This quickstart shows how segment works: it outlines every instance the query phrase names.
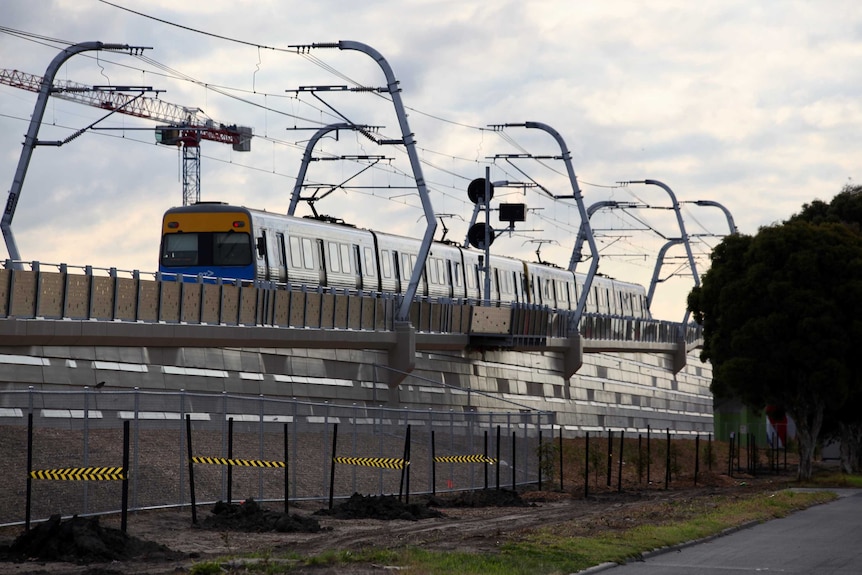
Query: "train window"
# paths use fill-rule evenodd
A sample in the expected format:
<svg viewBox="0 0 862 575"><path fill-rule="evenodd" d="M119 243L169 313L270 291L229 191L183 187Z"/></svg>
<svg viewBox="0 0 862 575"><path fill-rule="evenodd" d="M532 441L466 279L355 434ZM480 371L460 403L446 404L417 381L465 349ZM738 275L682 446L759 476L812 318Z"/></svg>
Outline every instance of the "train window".
<svg viewBox="0 0 862 575"><path fill-rule="evenodd" d="M198 265L198 234L194 233L182 233L180 234L166 234L164 240L164 251L162 255L162 264L168 266L179 266Z"/></svg>
<svg viewBox="0 0 862 575"><path fill-rule="evenodd" d="M285 267L286 257L285 242L284 233L276 233L277 247L277 255L280 267Z"/></svg>
<svg viewBox="0 0 862 575"><path fill-rule="evenodd" d="M437 259L438 276L441 284L447 285L448 283L446 274L444 261L441 259Z"/></svg>
<svg viewBox="0 0 862 575"><path fill-rule="evenodd" d="M406 278L411 277L413 267L410 263L410 258L409 254L401 253L402 261L401 270L402 276Z"/></svg>
<svg viewBox="0 0 862 575"><path fill-rule="evenodd" d="M293 236L289 236L288 240L290 260L290 265L295 268L302 268L302 255L299 238Z"/></svg>
<svg viewBox="0 0 862 575"><path fill-rule="evenodd" d="M429 258L428 267L429 275L429 279L430 283L435 284L441 283L438 280L438 270L436 264L438 258Z"/></svg>
<svg viewBox="0 0 862 575"><path fill-rule="evenodd" d="M250 239L248 233L228 232L204 232L198 233L169 234L165 236L162 257L162 265L171 266L247 265L251 263L252 259Z"/></svg>
<svg viewBox="0 0 862 575"><path fill-rule="evenodd" d="M344 244L339 244L341 265L341 268L344 273L351 273L352 268L350 258L350 249L348 245Z"/></svg>
<svg viewBox="0 0 862 575"><path fill-rule="evenodd" d="M309 238L301 238L303 259L303 265L305 269L314 269L314 253L312 240Z"/></svg>
<svg viewBox="0 0 862 575"><path fill-rule="evenodd" d="M476 282L478 275L478 266L474 265L466 274L467 287L473 290L476 286Z"/></svg>
<svg viewBox="0 0 862 575"><path fill-rule="evenodd" d="M370 277L375 277L375 270L373 252L370 247L363 247L364 261L364 275Z"/></svg>
<svg viewBox="0 0 862 575"><path fill-rule="evenodd" d="M215 265L248 265L251 261L251 253L248 234L244 233L228 232L218 232L213 234L213 259L212 263Z"/></svg>
<svg viewBox="0 0 862 575"><path fill-rule="evenodd" d="M333 242L327 242L328 250L329 270L333 272L340 272L338 244Z"/></svg>
<svg viewBox="0 0 862 575"><path fill-rule="evenodd" d="M381 250L381 268L382 274L384 278L392 278L391 262L391 258L389 250Z"/></svg>
<svg viewBox="0 0 862 575"><path fill-rule="evenodd" d="M462 277L461 266L460 262L454 262L453 273L454 278L454 282L453 282L456 287L462 287L463 282L462 281Z"/></svg>

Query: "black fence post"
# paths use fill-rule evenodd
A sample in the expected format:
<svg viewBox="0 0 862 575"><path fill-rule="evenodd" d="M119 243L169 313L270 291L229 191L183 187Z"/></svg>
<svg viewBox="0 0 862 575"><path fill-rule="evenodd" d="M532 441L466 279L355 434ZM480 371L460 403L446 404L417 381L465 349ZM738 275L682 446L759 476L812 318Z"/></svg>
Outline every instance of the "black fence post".
<svg viewBox="0 0 862 575"><path fill-rule="evenodd" d="M497 461L496 470L496 490L499 491L500 489L500 483L501 479L500 474L501 443L501 428L498 424L497 428L496 439L496 457Z"/></svg>
<svg viewBox="0 0 862 575"><path fill-rule="evenodd" d="M287 515L290 504L287 500L290 495L290 457L287 448L287 425L285 422L284 427L284 501L284 514Z"/></svg>
<svg viewBox="0 0 862 575"><path fill-rule="evenodd" d="M129 488L129 469L130 447L130 424L129 420L125 420L123 426L123 452L122 475L122 497L121 520L121 533L127 533Z"/></svg>
<svg viewBox="0 0 862 575"><path fill-rule="evenodd" d="M621 430L620 437L620 445L618 463L618 492L622 492L622 475L623 465L624 443L624 430Z"/></svg>
<svg viewBox="0 0 862 575"><path fill-rule="evenodd" d="M607 487L611 486L612 467L613 447L613 433L611 429L608 429L607 452Z"/></svg>
<svg viewBox="0 0 862 575"><path fill-rule="evenodd" d="M650 477L651 457L651 428L649 424L647 427L646 450L647 450L646 473L646 478L648 487L651 483Z"/></svg>
<svg viewBox="0 0 862 575"><path fill-rule="evenodd" d="M484 430L483 456L484 470L484 489L488 489L489 485L488 468L488 431Z"/></svg>
<svg viewBox="0 0 862 575"><path fill-rule="evenodd" d="M585 441L585 450L584 483L584 495L585 499L588 498L589 490L589 467L590 463L589 450L590 443L589 438L589 432L586 432Z"/></svg>
<svg viewBox="0 0 862 575"><path fill-rule="evenodd" d="M540 428L538 431L538 446L539 444L538 453L538 490L541 491L543 482L542 471L544 463L544 459L543 440L542 431Z"/></svg>
<svg viewBox="0 0 862 575"><path fill-rule="evenodd" d="M334 491L335 469L337 434L338 423L333 423L333 435L331 455L330 485L329 494L329 509L333 509Z"/></svg>
<svg viewBox="0 0 862 575"><path fill-rule="evenodd" d="M195 495L194 467L192 441L191 428L191 419L190 414L186 413L186 427L187 451L189 474L189 478L190 500L192 516L192 523L197 524L196 504Z"/></svg>
<svg viewBox="0 0 862 575"><path fill-rule="evenodd" d="M671 444L670 431L668 427L666 430L666 462L665 485L665 490L669 489L669 485L671 474Z"/></svg>
<svg viewBox="0 0 862 575"><path fill-rule="evenodd" d="M733 476L733 462L734 442L735 438L733 432L731 432L729 440L728 459L728 476L732 478Z"/></svg>
<svg viewBox="0 0 862 575"><path fill-rule="evenodd" d="M409 498L410 488L409 484L410 474L410 470L409 466L411 450L411 426L407 425L402 464L401 484L403 487L405 492L404 499L405 503L409 503ZM402 494L400 489L399 494L399 501L401 500Z"/></svg>
<svg viewBox="0 0 862 575"><path fill-rule="evenodd" d="M432 469L431 467L432 477L432 495L436 496L436 445L435 432L432 428L431 433L431 461Z"/></svg>
<svg viewBox="0 0 862 575"><path fill-rule="evenodd" d="M232 462L233 458L233 428L234 420L232 417L228 419L228 450L227 457L229 461L227 468L227 502L229 506L232 502L232 472L233 466Z"/></svg>
<svg viewBox="0 0 862 575"><path fill-rule="evenodd" d="M708 436L708 440L707 453L709 454L708 461L708 471L712 472L712 461L715 457L713 452L712 441L712 435L711 432Z"/></svg>
<svg viewBox="0 0 862 575"><path fill-rule="evenodd" d="M699 470L699 447L700 437L698 433L695 438L695 459L694 480L694 484L696 487L697 483Z"/></svg>
<svg viewBox="0 0 862 575"><path fill-rule="evenodd" d="M516 432L512 432L512 490L516 492L516 460Z"/></svg>
<svg viewBox="0 0 862 575"><path fill-rule="evenodd" d="M560 479L560 492L564 491L563 475L564 473L563 468L564 468L563 445L563 427L564 426L560 425L559 444L559 457Z"/></svg>
<svg viewBox="0 0 862 575"><path fill-rule="evenodd" d="M32 474L33 446L33 416L32 411L28 415L27 448L27 465L26 488L26 500L25 523L25 532L29 533L31 518L32 490Z"/></svg>

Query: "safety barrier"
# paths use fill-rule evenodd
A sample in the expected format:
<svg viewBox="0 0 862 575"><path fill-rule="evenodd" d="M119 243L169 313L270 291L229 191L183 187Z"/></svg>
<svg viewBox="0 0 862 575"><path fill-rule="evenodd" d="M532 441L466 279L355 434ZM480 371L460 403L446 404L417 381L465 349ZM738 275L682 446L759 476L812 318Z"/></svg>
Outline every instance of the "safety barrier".
<svg viewBox="0 0 862 575"><path fill-rule="evenodd" d="M227 503L232 504L232 466L267 468L284 468L284 514L288 513L289 505L289 496L288 479L289 475L288 456L288 432L286 423L284 427L284 457L282 461L272 461L252 459L233 459L233 442L234 418L228 418L228 450L227 457L193 456L191 416L187 414L186 419L186 426L187 448L189 464L189 487L191 502L192 523L197 524L194 470L194 464L210 464L227 466L228 470L227 483Z"/></svg>
<svg viewBox="0 0 862 575"><path fill-rule="evenodd" d="M262 326L370 331L392 331L401 295L340 288L303 286L256 280L247 282L198 276L177 276L118 269L5 260L5 269L0 269L0 318L39 319L59 319L239 326ZM694 324L684 327L672 322L584 313L578 327L574 325L574 312L525 303L499 308L485 308L477 301L443 298L418 297L410 307L410 323L420 333L473 334L486 335L522 346L543 347L549 338L566 338L577 329L583 338L615 341L677 343L682 337L690 346L702 339L700 327ZM478 310L501 316L497 326L477 325ZM18 263L26 263L30 269L15 269Z"/></svg>
<svg viewBox="0 0 862 575"><path fill-rule="evenodd" d="M25 524L25 530L29 533L31 521L32 497L32 479L57 480L111 481L118 480L122 481L121 524L121 531L126 534L128 511L129 447L129 421L123 423L123 454L122 467L87 467L32 470L33 454L33 416L31 412L28 416L27 441L27 478Z"/></svg>

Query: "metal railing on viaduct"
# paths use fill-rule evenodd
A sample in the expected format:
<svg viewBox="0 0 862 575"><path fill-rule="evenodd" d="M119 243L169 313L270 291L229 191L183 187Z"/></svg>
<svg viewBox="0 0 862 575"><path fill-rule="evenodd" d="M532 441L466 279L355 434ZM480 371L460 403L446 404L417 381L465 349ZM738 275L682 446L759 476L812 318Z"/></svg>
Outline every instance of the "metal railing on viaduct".
<svg viewBox="0 0 862 575"><path fill-rule="evenodd" d="M241 285L231 281L191 278L179 282L156 273L26 262L25 268L9 260L0 271L0 345L158 345L211 347L240 345L280 348L387 349L391 368L401 372L411 371L416 350L483 348L563 352L567 378L581 368L584 353L607 352L643 352L671 354L675 373L685 366L687 352L701 343L700 327L671 322L592 314L583 315L576 331L570 329L573 312L529 304L518 304L507 307L487 307L474 300L443 298L418 298L412 305L409 323L394 320L401 300L399 295L335 288L311 288L257 281Z"/></svg>

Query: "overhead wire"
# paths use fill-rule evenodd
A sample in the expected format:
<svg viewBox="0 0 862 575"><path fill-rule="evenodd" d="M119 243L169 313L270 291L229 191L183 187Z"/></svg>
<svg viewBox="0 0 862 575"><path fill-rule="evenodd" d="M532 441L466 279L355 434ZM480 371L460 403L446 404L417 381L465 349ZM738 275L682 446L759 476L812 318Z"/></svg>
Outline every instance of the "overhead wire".
<svg viewBox="0 0 862 575"><path fill-rule="evenodd" d="M127 12L187 31L234 43L256 48L260 62L260 50L269 50L299 55L328 73L357 87L363 87L363 85L317 56L292 48L280 48L230 37L187 26L139 12L106 0L98 0L102 3ZM287 112L240 97L231 92L242 93L248 90L202 82L146 56L141 55L136 57L151 66L166 73L168 77L190 82L242 103L313 125L323 126L326 122ZM482 132L493 131L505 142L522 153L528 154L527 149L506 131L480 127L452 120L411 107L404 106L409 110L435 120ZM0 31L33 41L48 42L70 45L70 42L17 31L0 26ZM472 179L449 168L443 168L424 158L420 158L422 164L440 172L466 181ZM562 231L571 233L576 226L543 215L539 217ZM428 148L420 148L426 154L436 154L475 164L477 160L471 160L433 151ZM542 167L559 176L568 176L541 159L535 159ZM298 148L298 143L291 143L286 140L266 136L261 139ZM292 97L324 115L329 113L325 110L317 108L307 101ZM579 180L581 184L604 188L615 188L620 186L602 185ZM379 166L374 169L388 169L405 177L409 176L406 172L389 167ZM436 188L435 192L464 203L463 197L458 198ZM392 101L387 94L372 90L373 95ZM454 189L452 185L435 184L435 188L440 187ZM511 176L501 165L496 164L496 168ZM642 222L642 224L654 229L652 225ZM158 72L144 71L146 73L158 74ZM626 189L636 198L630 188ZM282 95L271 94L273 96L286 97ZM260 95L252 89L251 93ZM564 203L571 210L571 205Z"/></svg>

